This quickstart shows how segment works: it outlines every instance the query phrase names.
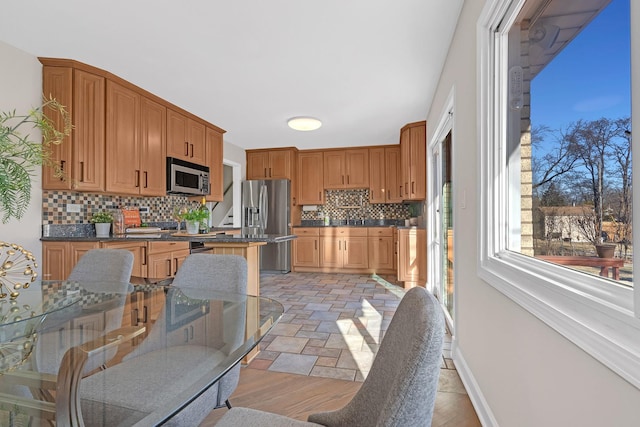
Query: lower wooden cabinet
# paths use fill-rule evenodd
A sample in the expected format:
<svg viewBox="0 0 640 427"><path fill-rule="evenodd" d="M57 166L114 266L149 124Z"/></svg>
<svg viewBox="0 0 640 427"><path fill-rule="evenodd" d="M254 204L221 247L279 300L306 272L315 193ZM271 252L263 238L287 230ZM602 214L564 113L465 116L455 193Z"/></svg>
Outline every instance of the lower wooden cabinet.
<svg viewBox="0 0 640 427"><path fill-rule="evenodd" d="M368 269L367 235L367 228L334 227L320 229L320 264L324 267L347 269Z"/></svg>
<svg viewBox="0 0 640 427"><path fill-rule="evenodd" d="M101 242L101 248L120 249L125 249L130 251L134 256L134 261L132 273L132 276L140 277L142 278L147 277L147 243L143 241L131 241L127 242Z"/></svg>
<svg viewBox="0 0 640 427"><path fill-rule="evenodd" d="M393 233L394 235L393 228L385 228L380 227L376 228L368 228L368 246L369 268L377 272L390 270L394 270L394 263L395 253Z"/></svg>
<svg viewBox="0 0 640 427"><path fill-rule="evenodd" d="M42 242L42 249L43 256L42 269L42 280L66 280L79 258L86 252L91 249L99 248L99 242L78 242L56 241L50 242Z"/></svg>
<svg viewBox="0 0 640 427"><path fill-rule="evenodd" d="M310 227L308 228L296 228L294 231L297 239L293 240L292 262L293 268L317 268L320 266L319 261L319 228Z"/></svg>
<svg viewBox="0 0 640 427"><path fill-rule="evenodd" d="M164 242L148 242L148 264L147 277L157 279L161 279L170 277L174 277L183 262L189 254L189 242L180 242L166 241Z"/></svg>
<svg viewBox="0 0 640 427"><path fill-rule="evenodd" d="M426 233L426 229L398 229L398 255L397 280L405 282L405 288L425 285L427 278L427 266Z"/></svg>

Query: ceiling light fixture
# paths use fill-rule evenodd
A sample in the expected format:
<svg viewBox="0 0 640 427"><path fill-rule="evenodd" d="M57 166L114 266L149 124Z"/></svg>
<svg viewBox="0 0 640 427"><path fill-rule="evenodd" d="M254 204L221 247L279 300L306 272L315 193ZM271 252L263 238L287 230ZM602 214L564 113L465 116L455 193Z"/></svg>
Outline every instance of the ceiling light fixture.
<svg viewBox="0 0 640 427"><path fill-rule="evenodd" d="M312 131L317 129L322 126L322 122L316 118L310 117L293 117L287 121L288 126L294 130L303 131Z"/></svg>

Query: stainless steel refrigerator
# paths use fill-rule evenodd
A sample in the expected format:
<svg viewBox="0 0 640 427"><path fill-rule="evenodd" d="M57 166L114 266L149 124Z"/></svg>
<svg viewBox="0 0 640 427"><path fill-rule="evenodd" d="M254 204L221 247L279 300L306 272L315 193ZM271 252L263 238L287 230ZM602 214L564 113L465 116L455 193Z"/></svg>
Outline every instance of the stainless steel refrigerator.
<svg viewBox="0 0 640 427"><path fill-rule="evenodd" d="M262 235L290 235L290 198L291 184L289 180L247 180L242 183L242 233L255 236ZM260 247L260 270L287 273L291 271L291 241L277 243L270 243Z"/></svg>

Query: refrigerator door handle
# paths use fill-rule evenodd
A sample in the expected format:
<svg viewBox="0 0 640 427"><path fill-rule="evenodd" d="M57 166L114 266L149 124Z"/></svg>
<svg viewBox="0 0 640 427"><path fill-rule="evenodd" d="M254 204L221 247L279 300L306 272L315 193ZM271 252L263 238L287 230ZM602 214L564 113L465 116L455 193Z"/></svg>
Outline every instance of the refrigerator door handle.
<svg viewBox="0 0 640 427"><path fill-rule="evenodd" d="M267 185L262 185L260 192L260 209L262 218L261 219L262 233L266 230L267 226L268 216L268 208L269 210L268 202Z"/></svg>

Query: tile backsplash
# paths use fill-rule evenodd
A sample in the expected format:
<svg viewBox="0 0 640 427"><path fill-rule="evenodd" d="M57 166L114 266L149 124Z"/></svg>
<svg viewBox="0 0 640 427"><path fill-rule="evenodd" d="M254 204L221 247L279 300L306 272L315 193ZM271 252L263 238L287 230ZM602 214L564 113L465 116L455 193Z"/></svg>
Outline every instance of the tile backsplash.
<svg viewBox="0 0 640 427"><path fill-rule="evenodd" d="M172 210L175 205L182 205L191 203L186 196L170 195L159 197L142 197L113 195L66 191L48 191L43 191L42 211L43 225L52 224L77 224L88 223L93 213L103 210L114 211L120 207L149 207L149 214L141 213L141 221L146 222L153 222L172 221ZM80 212L67 212L67 207L72 204L79 205Z"/></svg>
<svg viewBox="0 0 640 427"><path fill-rule="evenodd" d="M369 189L355 189L353 190L325 190L325 205L319 205L317 211L302 211L301 220L322 220L327 213L332 220L377 219L405 219L410 217L407 204L369 204Z"/></svg>

